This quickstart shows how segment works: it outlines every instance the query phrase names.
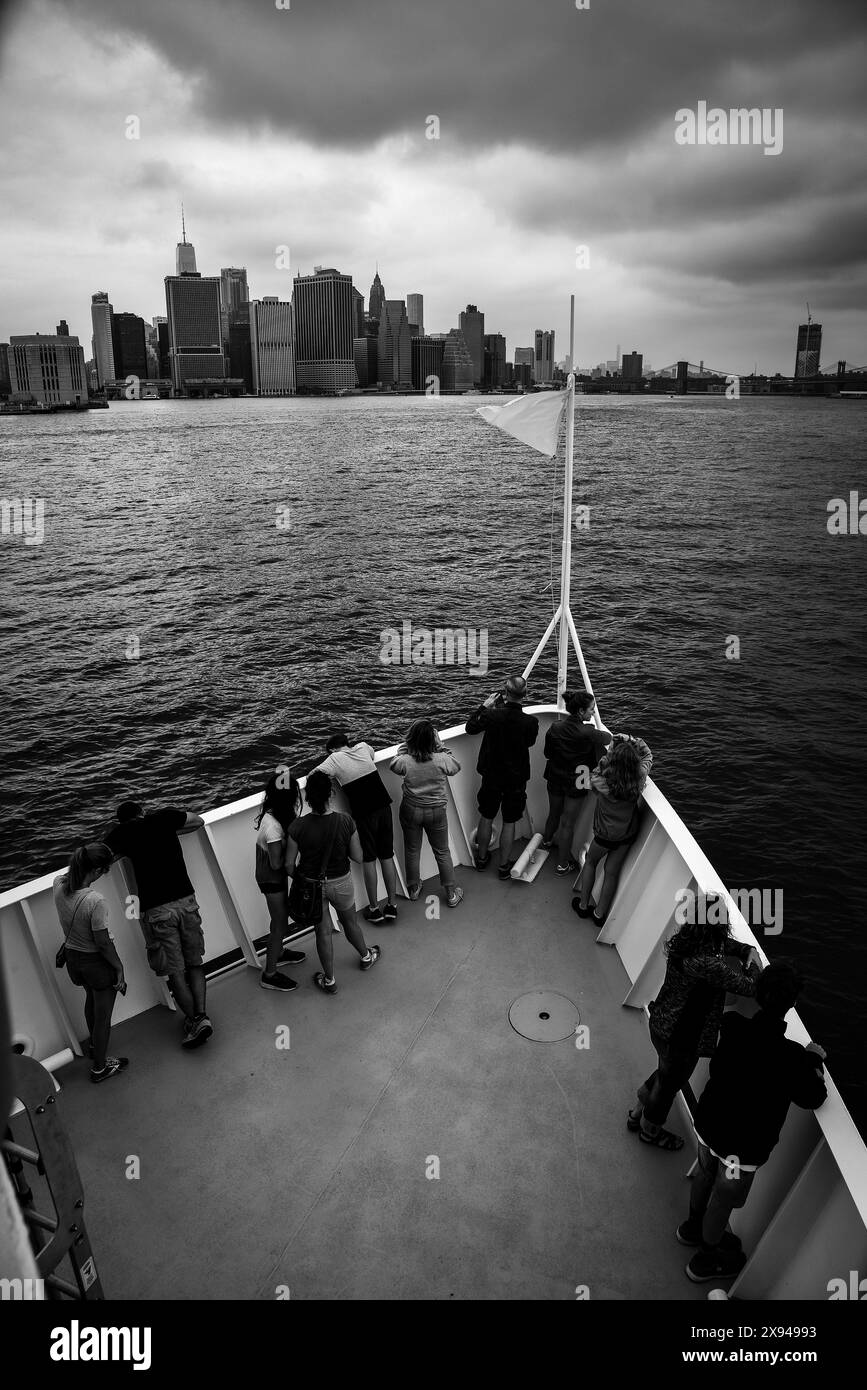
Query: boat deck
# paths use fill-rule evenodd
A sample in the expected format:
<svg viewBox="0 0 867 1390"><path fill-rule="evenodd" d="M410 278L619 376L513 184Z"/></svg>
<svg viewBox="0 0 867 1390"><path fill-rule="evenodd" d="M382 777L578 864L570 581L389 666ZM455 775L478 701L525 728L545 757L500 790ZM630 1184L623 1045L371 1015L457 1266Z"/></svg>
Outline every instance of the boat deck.
<svg viewBox="0 0 867 1390"><path fill-rule="evenodd" d="M571 882L556 877L550 857L533 885L498 882L493 866L485 875L458 869L467 897L458 909L426 921L427 883L418 903L401 901L398 924L364 930L384 951L377 967L363 974L344 936L334 936L338 995L326 998L311 983L318 965L312 934L300 941L309 959L294 971L301 987L287 997L259 989L257 973L243 965L211 983L207 1000L215 1037L197 1052L181 1050L179 1017L158 1006L113 1030L111 1051L130 1056L129 1072L100 1088L89 1084L87 1063L78 1060L61 1071L61 1104L85 1186L87 1223L107 1299L275 1299L406 1299L574 1299L581 1284L593 1299L705 1299L708 1286L693 1286L682 1271L689 1254L673 1237L687 1210L690 1147L677 1156L644 1146L624 1128L625 1110L653 1061L643 1011L620 1007L629 982L615 949L595 944L595 929L570 912ZM515 997L535 988L559 991L574 1000L589 1031L589 1048L525 1040L510 1027L507 1010ZM290 1025L289 1050L277 1046L278 1029ZM125 1176L132 1155L140 1159L140 1178ZM426 1178L432 1155L439 1159L439 1179Z"/></svg>

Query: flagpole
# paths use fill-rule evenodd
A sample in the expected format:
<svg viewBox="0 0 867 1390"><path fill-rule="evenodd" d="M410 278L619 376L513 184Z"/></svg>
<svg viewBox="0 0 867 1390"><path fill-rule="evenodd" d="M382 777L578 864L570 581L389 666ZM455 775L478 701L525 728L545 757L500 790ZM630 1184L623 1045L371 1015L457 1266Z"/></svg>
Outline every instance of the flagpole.
<svg viewBox="0 0 867 1390"><path fill-rule="evenodd" d="M574 369L574 320L575 298L572 294L570 301L570 327L569 376L567 386L565 463L561 573L560 620L558 654L557 704L560 710L565 708L563 697L567 682L569 635L572 523L573 451L575 382Z"/></svg>

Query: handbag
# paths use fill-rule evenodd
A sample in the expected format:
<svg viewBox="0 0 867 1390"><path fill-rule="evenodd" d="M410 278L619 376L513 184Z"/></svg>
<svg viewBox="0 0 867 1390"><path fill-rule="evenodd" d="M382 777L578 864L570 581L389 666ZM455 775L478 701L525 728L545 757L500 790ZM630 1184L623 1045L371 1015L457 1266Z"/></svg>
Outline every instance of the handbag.
<svg viewBox="0 0 867 1390"><path fill-rule="evenodd" d="M57 951L55 959L55 965L57 969L62 969L67 963L67 942L73 926L77 912L85 898L81 898L76 905L61 947Z"/></svg>
<svg viewBox="0 0 867 1390"><path fill-rule="evenodd" d="M288 901L289 917L297 926L315 926L320 924L323 916L323 895L322 886L326 879L325 873L336 837L339 820L337 813L333 813L333 820L331 830L322 859L318 877L312 877L297 873L293 875Z"/></svg>

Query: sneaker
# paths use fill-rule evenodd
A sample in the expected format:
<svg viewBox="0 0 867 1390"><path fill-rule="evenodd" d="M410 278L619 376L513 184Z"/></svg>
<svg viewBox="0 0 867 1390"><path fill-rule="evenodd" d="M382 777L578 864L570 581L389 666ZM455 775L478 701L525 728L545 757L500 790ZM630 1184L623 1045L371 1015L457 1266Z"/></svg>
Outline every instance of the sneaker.
<svg viewBox="0 0 867 1390"><path fill-rule="evenodd" d="M570 860L565 865L558 863L556 866L556 873L559 875L564 876L577 870L578 866L575 861Z"/></svg>
<svg viewBox="0 0 867 1390"><path fill-rule="evenodd" d="M500 866L498 870L498 878L502 881L508 881L511 877L511 871L514 866L514 862Z"/></svg>
<svg viewBox="0 0 867 1390"><path fill-rule="evenodd" d="M691 1221L686 1220L678 1227L675 1234L679 1243L685 1246L699 1248L703 1243L700 1226L694 1226ZM719 1249L724 1253L741 1251L742 1243L739 1237L730 1231L724 1231L719 1243Z"/></svg>
<svg viewBox="0 0 867 1390"><path fill-rule="evenodd" d="M315 986L327 994L335 994L337 991L337 985L336 980L332 980L331 983L327 983L324 972L320 971L315 974L313 978Z"/></svg>
<svg viewBox="0 0 867 1390"><path fill-rule="evenodd" d="M125 1057L107 1057L105 1067L100 1071L91 1068L90 1079L94 1084L98 1084L114 1076L125 1069L128 1065L129 1059Z"/></svg>
<svg viewBox="0 0 867 1390"><path fill-rule="evenodd" d="M392 922L397 920L398 914L398 910L396 905L392 903L387 903L383 909L383 920Z"/></svg>
<svg viewBox="0 0 867 1390"><path fill-rule="evenodd" d="M477 870L482 871L491 863L491 856L490 852L488 852L482 856L477 854L475 858L475 866Z"/></svg>
<svg viewBox="0 0 867 1390"><path fill-rule="evenodd" d="M271 975L263 971L260 978L260 988L284 992L290 992L298 987L296 981L276 970Z"/></svg>
<svg viewBox="0 0 867 1390"><path fill-rule="evenodd" d="M685 1268L686 1275L693 1282L697 1283L710 1281L714 1279L725 1279L732 1278L740 1272L746 1263L746 1257L742 1251L724 1251L719 1247L697 1250Z"/></svg>
<svg viewBox="0 0 867 1390"><path fill-rule="evenodd" d="M464 896L464 890L458 886L448 892L446 901L449 908L456 908L462 900Z"/></svg>
<svg viewBox="0 0 867 1390"><path fill-rule="evenodd" d="M182 1040L182 1046L189 1048L199 1047L213 1035L213 1027L210 1020L206 1014L201 1014L194 1019L186 1021L184 1027L184 1036Z"/></svg>
<svg viewBox="0 0 867 1390"><path fill-rule="evenodd" d="M297 965L305 961L307 957L306 952L293 950L285 947L278 961L278 965L285 964Z"/></svg>
<svg viewBox="0 0 867 1390"><path fill-rule="evenodd" d="M407 892L408 890L408 896L411 901L417 900L421 894L422 884L419 883L414 885L408 885Z"/></svg>
<svg viewBox="0 0 867 1390"><path fill-rule="evenodd" d="M367 921L374 925L381 925L385 920L385 916L383 911L378 905L375 907L369 907L365 909L363 915Z"/></svg>
<svg viewBox="0 0 867 1390"><path fill-rule="evenodd" d="M366 960L362 958L360 961L360 969L363 971L369 970L377 961L381 955L381 949L378 945L374 945L368 948L368 955L369 959Z"/></svg>

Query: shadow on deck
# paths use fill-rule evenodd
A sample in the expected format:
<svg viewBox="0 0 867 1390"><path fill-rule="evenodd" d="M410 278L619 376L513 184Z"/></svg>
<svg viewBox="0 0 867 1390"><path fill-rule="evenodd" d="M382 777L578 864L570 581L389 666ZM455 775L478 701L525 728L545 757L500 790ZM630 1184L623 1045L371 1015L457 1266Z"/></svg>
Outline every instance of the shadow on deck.
<svg viewBox="0 0 867 1390"><path fill-rule="evenodd" d="M690 1253L674 1240L675 1225L686 1216L691 1145L675 1156L643 1146L625 1128L625 1111L652 1061L644 1013L620 1007L629 983L614 949L596 945L594 928L571 913L569 883L556 877L550 859L533 885L499 883L495 871L458 870L467 895L459 908L426 921L425 900L401 902L398 924L364 931L384 948L378 966L363 974L343 935L335 937L338 995L326 998L311 983L318 965L312 935L299 942L309 959L294 971L301 987L288 997L259 989L257 973L243 966L210 984L208 1006L216 1034L197 1052L179 1048L180 1019L159 1006L115 1028L110 1050L130 1056L129 1072L100 1088L89 1084L87 1065L79 1060L62 1070L60 1103L85 1185L87 1223L107 1299L274 1299L284 1285L292 1299L575 1299L577 1285L587 1285L590 1299L705 1299L708 1286L693 1286L682 1271ZM591 1044L529 1042L512 1030L507 1011L516 996L536 988L557 990L575 1001ZM278 1049L277 1030L289 1024L292 1046ZM131 1155L140 1159L140 1178L125 1177ZM439 1158L439 1179L425 1177L431 1155Z"/></svg>

